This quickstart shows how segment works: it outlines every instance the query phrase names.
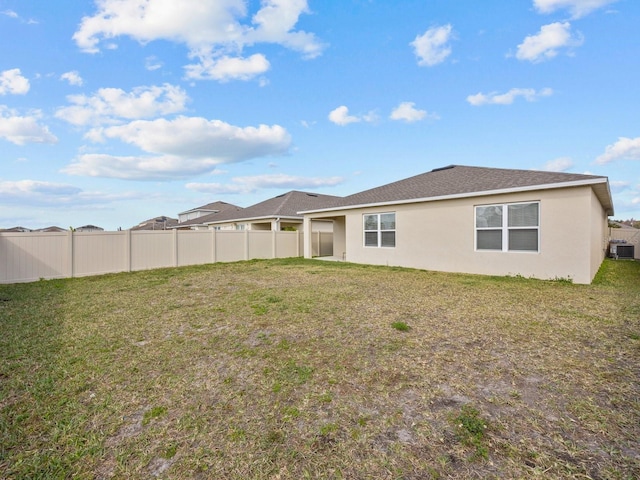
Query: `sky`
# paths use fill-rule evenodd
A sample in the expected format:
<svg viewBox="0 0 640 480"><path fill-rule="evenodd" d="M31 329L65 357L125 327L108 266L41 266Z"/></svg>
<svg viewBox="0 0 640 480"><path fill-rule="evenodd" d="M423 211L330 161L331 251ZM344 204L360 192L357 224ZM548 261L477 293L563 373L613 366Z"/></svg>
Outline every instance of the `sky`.
<svg viewBox="0 0 640 480"><path fill-rule="evenodd" d="M219 200L246 207L291 190L344 196L452 164L569 172L608 176L617 219L640 218L640 2L633 0L303 0L83 0L56 2L37 0L0 0L0 228L97 225L107 230L128 229L145 220L162 215L176 218L180 212Z"/></svg>

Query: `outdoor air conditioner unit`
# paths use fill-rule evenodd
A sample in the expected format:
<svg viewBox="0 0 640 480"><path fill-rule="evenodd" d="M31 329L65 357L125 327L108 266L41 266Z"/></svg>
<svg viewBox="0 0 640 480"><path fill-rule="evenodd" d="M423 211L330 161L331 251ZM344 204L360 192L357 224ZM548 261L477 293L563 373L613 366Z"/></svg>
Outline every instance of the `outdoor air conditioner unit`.
<svg viewBox="0 0 640 480"><path fill-rule="evenodd" d="M612 242L610 245L610 257L617 259L635 259L634 250L634 245L630 244L616 243Z"/></svg>

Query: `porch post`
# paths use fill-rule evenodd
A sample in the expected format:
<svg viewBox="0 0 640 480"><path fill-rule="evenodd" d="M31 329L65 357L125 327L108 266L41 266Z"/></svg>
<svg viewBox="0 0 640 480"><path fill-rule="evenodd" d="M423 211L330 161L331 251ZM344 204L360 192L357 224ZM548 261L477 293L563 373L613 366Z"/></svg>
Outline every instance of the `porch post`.
<svg viewBox="0 0 640 480"><path fill-rule="evenodd" d="M312 221L309 217L305 216L303 222L303 242L304 248L303 250L304 258L312 258Z"/></svg>

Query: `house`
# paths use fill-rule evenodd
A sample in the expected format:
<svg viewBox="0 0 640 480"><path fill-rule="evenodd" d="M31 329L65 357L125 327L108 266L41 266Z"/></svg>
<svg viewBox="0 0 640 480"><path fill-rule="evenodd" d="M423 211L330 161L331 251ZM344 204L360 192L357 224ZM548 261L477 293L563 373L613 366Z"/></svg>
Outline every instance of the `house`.
<svg viewBox="0 0 640 480"><path fill-rule="evenodd" d="M607 177L577 174L451 165L332 201L321 207L303 210L305 231L310 231L315 222L331 220L333 224L333 252L337 258L356 263L400 266L439 271L494 275L518 275L543 279L564 278L579 283L591 283L605 255L608 242L608 217L614 213L613 204ZM311 238L305 238L304 255L309 259L312 255Z"/></svg>
<svg viewBox="0 0 640 480"><path fill-rule="evenodd" d="M238 230L271 230L275 231L288 230L302 230L303 224L303 216L298 211L312 209L340 198L333 196L297 191L290 191L243 209L231 210L202 216L190 221L181 223L180 227L189 226L193 229ZM331 231L332 221L316 221L314 225L314 231Z"/></svg>
<svg viewBox="0 0 640 480"><path fill-rule="evenodd" d="M34 230L34 232L55 233L59 233L66 232L69 230L56 226L50 226L48 227L42 228Z"/></svg>
<svg viewBox="0 0 640 480"><path fill-rule="evenodd" d="M143 230L167 230L172 228L178 225L178 221L177 219L165 216L161 216L146 220L131 228L130 230L134 231Z"/></svg>
<svg viewBox="0 0 640 480"><path fill-rule="evenodd" d="M14 227L13 227L5 229L0 229L0 232L9 233L25 233L30 232L33 230L24 227L18 226Z"/></svg>
<svg viewBox="0 0 640 480"><path fill-rule="evenodd" d="M182 212L178 214L178 222L182 224L201 217L229 210L237 211L243 208L241 207L221 201L217 201L212 203L211 203Z"/></svg>
<svg viewBox="0 0 640 480"><path fill-rule="evenodd" d="M74 229L77 232L91 232L104 231L104 229L100 227L93 225L86 225L84 226L78 227Z"/></svg>

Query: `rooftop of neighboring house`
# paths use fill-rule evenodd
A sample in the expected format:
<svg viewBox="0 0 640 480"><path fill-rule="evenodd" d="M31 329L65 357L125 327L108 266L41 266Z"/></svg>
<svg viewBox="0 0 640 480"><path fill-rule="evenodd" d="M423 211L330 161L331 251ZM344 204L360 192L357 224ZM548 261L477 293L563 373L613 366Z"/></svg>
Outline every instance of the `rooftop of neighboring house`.
<svg viewBox="0 0 640 480"><path fill-rule="evenodd" d="M177 219L165 216L161 216L146 220L129 229L133 231L142 230L163 230L170 229L178 225L178 221Z"/></svg>
<svg viewBox="0 0 640 480"><path fill-rule="evenodd" d="M210 224L241 221L260 219L275 218L298 219L302 220L303 216L297 212L318 207L327 203L333 201L341 197L298 191L294 190L263 201L248 207L235 211L231 210L201 217L194 219L192 224L205 225ZM184 222L181 226L191 222Z"/></svg>
<svg viewBox="0 0 640 480"><path fill-rule="evenodd" d="M55 233L62 232L66 232L69 230L56 226L51 226L43 228L35 229L31 229L19 226L14 227L7 229L0 229L0 232L13 233L37 232L42 232L49 233L53 232Z"/></svg>
<svg viewBox="0 0 640 480"><path fill-rule="evenodd" d="M58 233L62 232L66 232L69 230L56 226L51 226L47 227L34 230L32 231L37 232Z"/></svg>
<svg viewBox="0 0 640 480"><path fill-rule="evenodd" d="M226 202L220 201L210 203L178 213L179 216L185 215L194 212L199 212L203 214L214 213L231 209L236 209L243 208Z"/></svg>
<svg viewBox="0 0 640 480"><path fill-rule="evenodd" d="M607 177L590 175L555 172L450 165L421 174L331 201L315 209L308 209L303 211L316 211L351 208L358 206L377 205L414 202L448 198L476 196L482 194L506 193L522 191L584 185L591 185L603 206L609 215L613 214L613 205L609 189Z"/></svg>
<svg viewBox="0 0 640 480"><path fill-rule="evenodd" d="M14 227L13 227L5 229L0 229L0 232L9 233L19 233L30 232L33 230L24 227L18 226Z"/></svg>
<svg viewBox="0 0 640 480"><path fill-rule="evenodd" d="M83 225L85 226L78 227L74 229L74 230L78 232L89 231L104 231L104 229L100 227L93 225Z"/></svg>
<svg viewBox="0 0 640 480"><path fill-rule="evenodd" d="M178 228L189 227L198 225L202 225L202 220L206 218L216 218L222 215L231 214L235 215L238 212L245 210L241 207L221 201L218 201L202 207L198 207L179 214L180 215L184 215L191 212L200 212L201 214L195 218L180 222L172 228Z"/></svg>

